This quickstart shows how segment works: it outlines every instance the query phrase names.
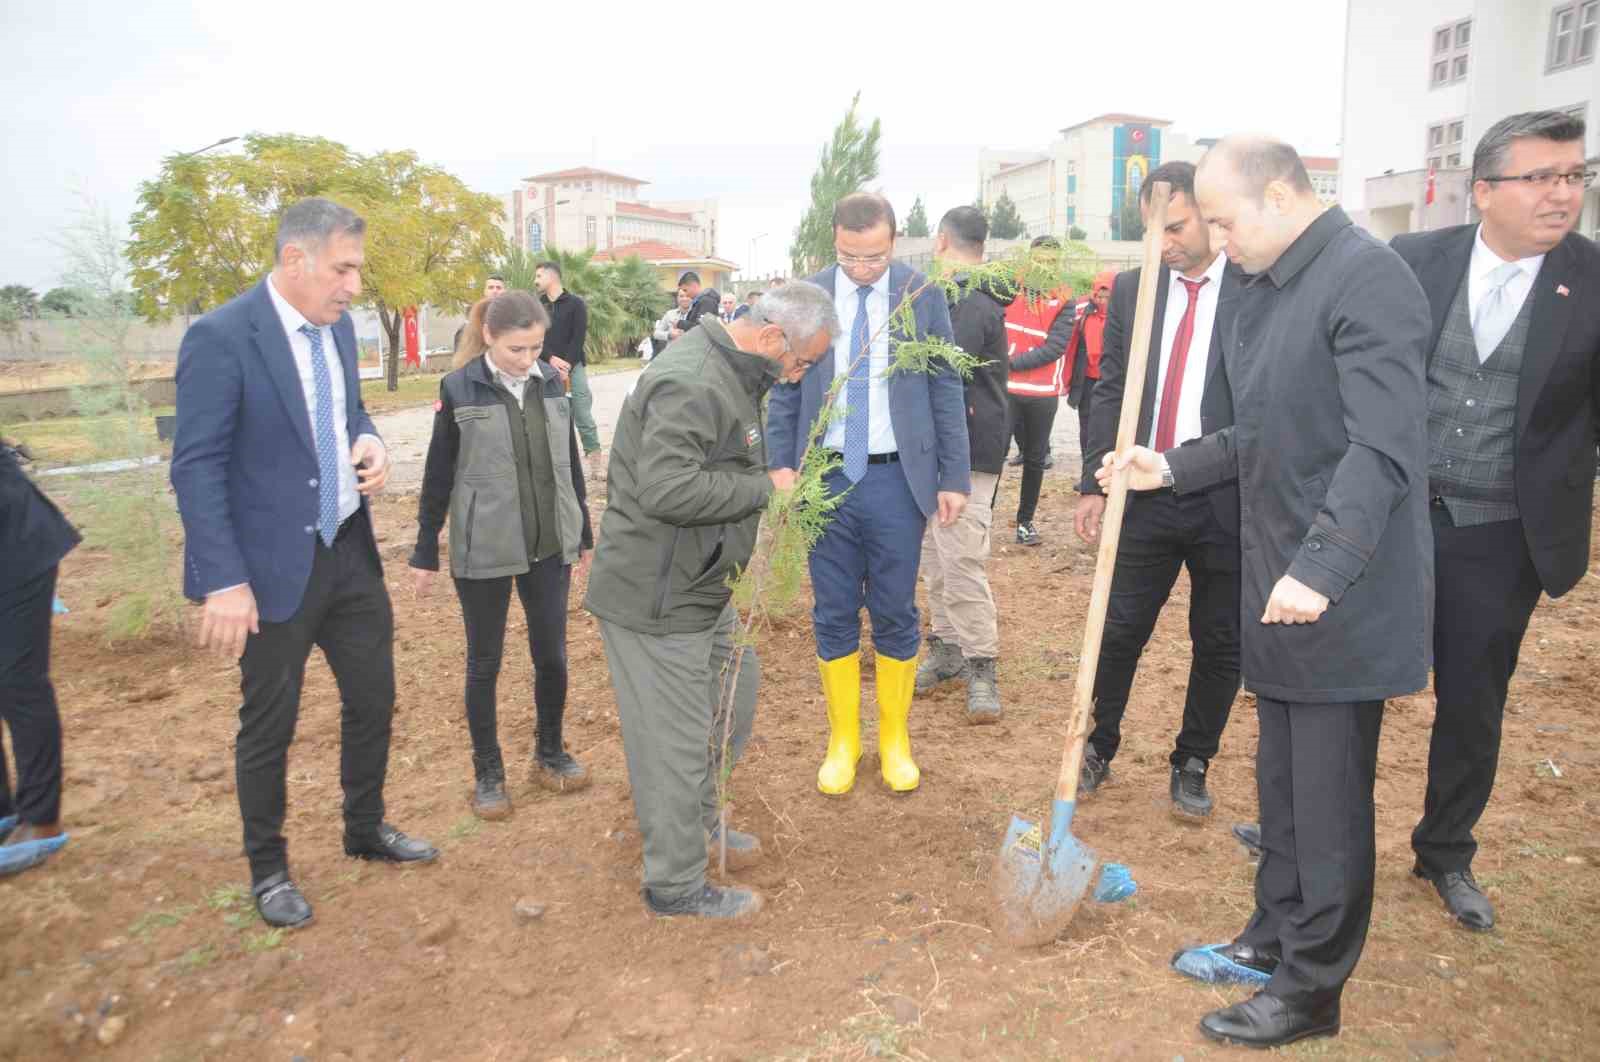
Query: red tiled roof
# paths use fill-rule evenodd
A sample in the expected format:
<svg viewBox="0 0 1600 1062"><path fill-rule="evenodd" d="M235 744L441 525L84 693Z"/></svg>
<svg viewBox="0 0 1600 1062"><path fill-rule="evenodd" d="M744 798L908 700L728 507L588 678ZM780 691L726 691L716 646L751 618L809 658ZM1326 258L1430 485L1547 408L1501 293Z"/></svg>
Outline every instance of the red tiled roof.
<svg viewBox="0 0 1600 1062"><path fill-rule="evenodd" d="M1166 126L1172 124L1169 120L1116 112L1099 115L1063 128L1062 132L1098 122L1112 122L1126 124L1144 124L1160 126Z"/></svg>
<svg viewBox="0 0 1600 1062"><path fill-rule="evenodd" d="M692 214L662 209L644 203L619 201L616 205L617 212L638 216L692 223L694 219Z"/></svg>
<svg viewBox="0 0 1600 1062"><path fill-rule="evenodd" d="M616 260L636 255L646 261L700 261L709 260L707 256L655 240L645 240L595 252L594 261Z"/></svg>
<svg viewBox="0 0 1600 1062"><path fill-rule="evenodd" d="M560 180L606 178L641 185L651 183L646 181L591 167L578 167L559 171L555 171L525 178L528 182L546 182Z"/></svg>
<svg viewBox="0 0 1600 1062"><path fill-rule="evenodd" d="M1340 159L1336 157L1323 157L1301 156L1301 161L1308 171L1338 171L1340 167Z"/></svg>

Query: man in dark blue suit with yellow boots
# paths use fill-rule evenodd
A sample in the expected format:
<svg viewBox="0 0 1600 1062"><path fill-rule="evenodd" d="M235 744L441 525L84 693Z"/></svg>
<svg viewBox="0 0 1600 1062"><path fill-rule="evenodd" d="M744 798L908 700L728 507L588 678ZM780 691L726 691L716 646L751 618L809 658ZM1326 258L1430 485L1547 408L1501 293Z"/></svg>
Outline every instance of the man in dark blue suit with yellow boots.
<svg viewBox="0 0 1600 1062"><path fill-rule="evenodd" d="M401 863L433 861L438 851L383 822L383 799L394 697L393 620L370 518L369 496L381 489L389 473L388 454L360 400L354 329L347 308L359 293L366 223L351 210L317 197L288 207L278 227L275 268L264 282L192 324L181 345L177 371L177 425L171 473L185 530L184 594L204 604L200 644L240 663L243 697L236 748L237 788L256 904L266 923L276 927L304 926L313 913L290 876L283 825L288 747L294 734L306 662L313 644L321 647L340 689L345 852L354 857Z"/></svg>
<svg viewBox="0 0 1600 1062"><path fill-rule="evenodd" d="M835 341L832 353L798 384L775 384L769 402L770 463L778 487L790 486L835 377L848 376L835 401L843 410L829 424L819 443L840 455L841 467L827 478L831 494L848 492L810 556L814 629L830 728L829 750L817 776L820 791L839 796L851 790L860 754L860 611L865 606L871 618L876 660L881 774L891 791L908 792L918 787L921 774L911 755L908 725L920 639L915 593L922 539L930 517L949 527L957 520L970 492L970 459L962 379L955 369L939 361L934 371L889 373L893 344L910 339L888 323L904 297L924 286L926 278L892 259L896 229L893 207L882 196L860 192L843 197L835 207L833 226L837 263L809 279L831 294L845 331ZM954 343L943 289L931 285L913 299L917 340L935 337Z"/></svg>

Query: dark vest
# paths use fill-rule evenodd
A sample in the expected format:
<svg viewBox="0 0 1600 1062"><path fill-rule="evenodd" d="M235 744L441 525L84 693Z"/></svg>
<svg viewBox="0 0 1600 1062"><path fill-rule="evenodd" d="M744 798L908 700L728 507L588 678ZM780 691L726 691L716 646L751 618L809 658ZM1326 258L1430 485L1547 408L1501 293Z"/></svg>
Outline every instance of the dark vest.
<svg viewBox="0 0 1600 1062"><path fill-rule="evenodd" d="M1453 300L1428 367L1429 453L1429 495L1443 499L1456 526L1470 526L1518 518L1514 474L1515 432L1519 379L1534 298L1530 292L1513 324L1490 358L1480 363L1470 320L1468 290L1470 270Z"/></svg>

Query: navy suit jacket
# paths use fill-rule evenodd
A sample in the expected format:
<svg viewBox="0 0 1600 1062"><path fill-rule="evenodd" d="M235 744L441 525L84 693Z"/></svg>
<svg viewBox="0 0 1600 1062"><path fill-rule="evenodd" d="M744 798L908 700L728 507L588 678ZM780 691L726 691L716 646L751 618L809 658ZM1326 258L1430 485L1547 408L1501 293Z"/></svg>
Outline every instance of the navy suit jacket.
<svg viewBox="0 0 1600 1062"><path fill-rule="evenodd" d="M1583 236L1570 232L1545 258L1529 298L1533 301L1517 393L1514 476L1516 496L1528 549L1545 592L1554 599L1572 588L1588 570L1596 461L1596 444L1600 431L1600 248ZM1468 270L1478 225L1469 224L1446 229L1396 236L1391 246L1410 266L1427 295L1433 318L1428 353L1432 357L1452 304Z"/></svg>
<svg viewBox="0 0 1600 1062"><path fill-rule="evenodd" d="M904 372L892 374L888 380L890 414L901 466L919 508L929 518L936 512L938 492L970 493L970 454L962 376L942 361L933 373ZM799 384L779 383L773 386L768 405L769 464L773 468L798 468L811 428L821 411L837 369L832 349L814 370L808 371ZM934 336L955 343L943 289L935 285L922 292L913 303L918 337ZM907 292L923 285L925 277L897 260L890 265L889 297L891 313ZM836 264L807 279L833 294L838 268ZM891 328L890 347L905 337Z"/></svg>
<svg viewBox="0 0 1600 1062"><path fill-rule="evenodd" d="M284 622L298 611L313 563L318 513L317 460L303 389L283 326L264 282L194 322L181 341L176 376L178 421L170 473L185 531L184 594L197 602L211 592L242 583L250 584L263 622ZM354 325L347 313L331 328L344 374L346 427L352 444L361 434L378 434L361 401Z"/></svg>

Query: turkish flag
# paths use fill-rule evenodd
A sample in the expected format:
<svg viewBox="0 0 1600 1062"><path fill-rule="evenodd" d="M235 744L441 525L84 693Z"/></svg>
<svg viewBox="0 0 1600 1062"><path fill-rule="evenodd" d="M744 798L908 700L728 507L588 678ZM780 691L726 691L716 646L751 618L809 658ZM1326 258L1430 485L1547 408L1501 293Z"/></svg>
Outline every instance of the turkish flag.
<svg viewBox="0 0 1600 1062"><path fill-rule="evenodd" d="M1435 169L1431 164L1427 172L1425 188L1425 205L1432 205L1435 200Z"/></svg>
<svg viewBox="0 0 1600 1062"><path fill-rule="evenodd" d="M403 311L405 352L404 361L406 365L420 367L421 363L417 311L417 307L408 307Z"/></svg>

